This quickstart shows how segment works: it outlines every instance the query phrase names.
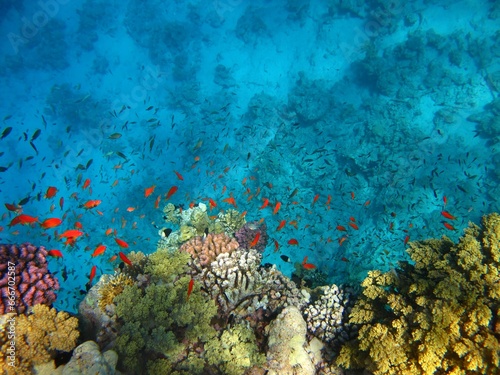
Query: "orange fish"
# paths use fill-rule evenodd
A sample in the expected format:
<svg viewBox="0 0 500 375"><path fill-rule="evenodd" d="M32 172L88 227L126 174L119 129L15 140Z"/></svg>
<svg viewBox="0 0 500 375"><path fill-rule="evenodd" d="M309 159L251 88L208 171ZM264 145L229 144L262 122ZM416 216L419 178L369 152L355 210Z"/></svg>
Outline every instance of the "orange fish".
<svg viewBox="0 0 500 375"><path fill-rule="evenodd" d="M47 190L45 196L44 194L44 198L51 198L55 196L58 190L56 187L54 187L50 186Z"/></svg>
<svg viewBox="0 0 500 375"><path fill-rule="evenodd" d="M350 222L348 223L353 229L358 230L359 230L359 227L354 222Z"/></svg>
<svg viewBox="0 0 500 375"><path fill-rule="evenodd" d="M132 262L128 259L128 258L123 252L119 252L119 256L121 260L125 263L130 266L133 266Z"/></svg>
<svg viewBox="0 0 500 375"><path fill-rule="evenodd" d="M178 172L174 170L174 172L179 180L184 180L183 176Z"/></svg>
<svg viewBox="0 0 500 375"><path fill-rule="evenodd" d="M298 245L298 241L295 239L293 238L289 240L288 243L290 245Z"/></svg>
<svg viewBox="0 0 500 375"><path fill-rule="evenodd" d="M344 236L338 239L339 246L342 246L343 242L349 237L346 236Z"/></svg>
<svg viewBox="0 0 500 375"><path fill-rule="evenodd" d="M349 193L351 194L351 199L354 200L355 198L355 193L353 192Z"/></svg>
<svg viewBox="0 0 500 375"><path fill-rule="evenodd" d="M279 251L279 244L275 238L274 240L275 252Z"/></svg>
<svg viewBox="0 0 500 375"><path fill-rule="evenodd" d="M117 255L113 255L108 261L108 262L112 262L116 260L117 259Z"/></svg>
<svg viewBox="0 0 500 375"><path fill-rule="evenodd" d="M228 203L232 205L236 208L237 208L237 207L234 197L228 197L230 198L223 199L223 203L224 202Z"/></svg>
<svg viewBox="0 0 500 375"><path fill-rule="evenodd" d="M105 235L108 236L111 234L113 230L111 229L113 228L109 228L105 231Z"/></svg>
<svg viewBox="0 0 500 375"><path fill-rule="evenodd" d="M345 227L341 225L337 225L336 228L337 230L342 231L346 231L346 228Z"/></svg>
<svg viewBox="0 0 500 375"><path fill-rule="evenodd" d="M77 238L83 235L83 232L75 229L71 229L73 230L66 230L63 234L59 235L59 238L63 238L63 237L76 239Z"/></svg>
<svg viewBox="0 0 500 375"><path fill-rule="evenodd" d="M265 198L263 198L264 203L263 203L261 207L259 207L259 210L261 210L267 207L269 203L269 199Z"/></svg>
<svg viewBox="0 0 500 375"><path fill-rule="evenodd" d="M285 225L286 224L286 220L282 220L276 230L276 231L280 231Z"/></svg>
<svg viewBox="0 0 500 375"><path fill-rule="evenodd" d="M154 185L150 186L152 187L145 188L144 195L145 198L149 197L154 191L156 186Z"/></svg>
<svg viewBox="0 0 500 375"><path fill-rule="evenodd" d="M83 204L83 208L87 209L91 209L97 207L103 201L99 200L88 200L87 202Z"/></svg>
<svg viewBox="0 0 500 375"><path fill-rule="evenodd" d="M445 196L443 196L443 201L445 207L447 204L447 197Z"/></svg>
<svg viewBox="0 0 500 375"><path fill-rule="evenodd" d="M341 261L345 262L349 262L348 258L344 257L343 258L342 256Z"/></svg>
<svg viewBox="0 0 500 375"><path fill-rule="evenodd" d="M83 225L81 223L77 221L76 223L75 221L74 227L78 229L82 229L83 227Z"/></svg>
<svg viewBox="0 0 500 375"><path fill-rule="evenodd" d="M128 212L132 212L137 208L133 207L128 207L127 210Z"/></svg>
<svg viewBox="0 0 500 375"><path fill-rule="evenodd" d="M371 201L369 200L367 200L364 204L364 205L366 208L369 204L370 206Z"/></svg>
<svg viewBox="0 0 500 375"><path fill-rule="evenodd" d="M309 270L315 269L317 267L314 264L308 263L307 264L308 256L305 256L302 262L302 265L304 269Z"/></svg>
<svg viewBox="0 0 500 375"><path fill-rule="evenodd" d="M274 215L279 211L281 206L281 202L278 201L275 206L273 211L273 215Z"/></svg>
<svg viewBox="0 0 500 375"><path fill-rule="evenodd" d="M57 250L53 249L48 251L48 255L54 257L62 258L63 256L60 250Z"/></svg>
<svg viewBox="0 0 500 375"><path fill-rule="evenodd" d="M98 256L104 253L106 249L106 246L101 244L99 245L98 245L91 256L94 257Z"/></svg>
<svg viewBox="0 0 500 375"><path fill-rule="evenodd" d="M209 199L209 207L210 211L217 206L217 204L213 199L209 198L208 201Z"/></svg>
<svg viewBox="0 0 500 375"><path fill-rule="evenodd" d="M187 294L186 301L188 301L193 289L194 284L194 280L195 279L191 278L188 284Z"/></svg>
<svg viewBox="0 0 500 375"><path fill-rule="evenodd" d="M171 196L177 192L178 188L177 186L172 186L167 193L166 198L167 201Z"/></svg>
<svg viewBox="0 0 500 375"><path fill-rule="evenodd" d="M39 221L37 217L33 217L29 215L21 214L13 218L9 225L9 227L19 224L24 225L31 224Z"/></svg>
<svg viewBox="0 0 500 375"><path fill-rule="evenodd" d="M113 182L112 187L113 187L117 186L119 182L119 180L117 179Z"/></svg>
<svg viewBox="0 0 500 375"><path fill-rule="evenodd" d="M156 210L157 208L158 210L159 206L161 199L161 195L159 195L155 201L155 202L154 206Z"/></svg>
<svg viewBox="0 0 500 375"><path fill-rule="evenodd" d="M247 177L245 177L242 181L242 185L245 185L247 180Z"/></svg>
<svg viewBox="0 0 500 375"><path fill-rule="evenodd" d="M456 217L452 215L448 212L447 211L443 211L442 210L441 215L448 219L453 220L457 219L456 218Z"/></svg>
<svg viewBox="0 0 500 375"><path fill-rule="evenodd" d="M410 238L410 236L408 235L406 235L404 240L404 244L405 246L408 242Z"/></svg>
<svg viewBox="0 0 500 375"><path fill-rule="evenodd" d="M443 222L443 226L444 225L446 229L455 231L456 229L450 224L446 222Z"/></svg>
<svg viewBox="0 0 500 375"><path fill-rule="evenodd" d="M257 233L254 239L249 245L250 248L254 248L257 244L260 238L260 232L257 232Z"/></svg>
<svg viewBox="0 0 500 375"><path fill-rule="evenodd" d="M331 199L332 199L331 195L328 195L327 200L325 204L327 206L331 203Z"/></svg>
<svg viewBox="0 0 500 375"><path fill-rule="evenodd" d="M319 198L320 195L318 194L317 193L313 199L312 206L314 206L314 205Z"/></svg>
<svg viewBox="0 0 500 375"><path fill-rule="evenodd" d="M86 189L89 185L90 185L91 181L90 179L86 179L83 185L82 190Z"/></svg>
<svg viewBox="0 0 500 375"><path fill-rule="evenodd" d="M349 216L349 220L352 222L356 222L356 219L355 218L351 216L350 218Z"/></svg>
<svg viewBox="0 0 500 375"><path fill-rule="evenodd" d="M121 247L123 248L127 248L129 247L128 243L118 238L115 238L115 242Z"/></svg>
<svg viewBox="0 0 500 375"><path fill-rule="evenodd" d="M90 272L88 285L91 285L92 281L96 274L96 268L97 268L95 264L91 269L91 272Z"/></svg>
<svg viewBox="0 0 500 375"><path fill-rule="evenodd" d="M62 222L62 220L58 218L49 218L40 224L40 225L42 228L47 229L59 226Z"/></svg>

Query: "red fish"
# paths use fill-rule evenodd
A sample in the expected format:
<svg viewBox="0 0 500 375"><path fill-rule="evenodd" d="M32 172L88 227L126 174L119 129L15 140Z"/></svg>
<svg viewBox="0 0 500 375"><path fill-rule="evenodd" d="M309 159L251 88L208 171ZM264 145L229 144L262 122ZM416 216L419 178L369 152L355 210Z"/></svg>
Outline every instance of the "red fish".
<svg viewBox="0 0 500 375"><path fill-rule="evenodd" d="M319 198L320 195L318 194L317 193L313 199L312 206L314 206L314 205Z"/></svg>
<svg viewBox="0 0 500 375"><path fill-rule="evenodd" d="M274 215L279 211L281 206L281 202L278 201L275 205L273 212L273 216Z"/></svg>
<svg viewBox="0 0 500 375"><path fill-rule="evenodd" d="M54 187L50 186L47 190L44 196L44 198L48 198L47 199L51 198L55 196L58 190L56 187Z"/></svg>
<svg viewBox="0 0 500 375"><path fill-rule="evenodd" d="M254 239L249 245L250 248L254 248L257 244L260 238L260 232L257 232L257 233Z"/></svg>
<svg viewBox="0 0 500 375"><path fill-rule="evenodd" d="M309 270L315 269L316 267L315 265L311 263L307 263L308 257L309 256L305 256L302 262L302 265L304 269Z"/></svg>
<svg viewBox="0 0 500 375"><path fill-rule="evenodd" d="M343 242L349 237L346 236L344 236L338 239L339 246L342 246Z"/></svg>
<svg viewBox="0 0 500 375"><path fill-rule="evenodd" d="M133 266L132 262L129 259L123 252L119 252L119 256L121 260L125 263L130 266Z"/></svg>
<svg viewBox="0 0 500 375"><path fill-rule="evenodd" d="M108 236L112 233L113 229L112 228L108 228L105 232L105 235Z"/></svg>
<svg viewBox="0 0 500 375"><path fill-rule="evenodd" d="M75 222L74 227L77 229L82 229L83 227L83 225L79 222L77 222L79 221Z"/></svg>
<svg viewBox="0 0 500 375"><path fill-rule="evenodd" d="M115 238L115 242L121 247L123 248L127 248L129 247L128 243L118 238Z"/></svg>
<svg viewBox="0 0 500 375"><path fill-rule="evenodd" d="M183 176L178 172L174 170L174 172L179 180L184 180Z"/></svg>
<svg viewBox="0 0 500 375"><path fill-rule="evenodd" d="M12 205L14 204L5 203L5 207L10 211L18 213L22 211L22 207L20 206Z"/></svg>
<svg viewBox="0 0 500 375"><path fill-rule="evenodd" d="M443 226L444 225L446 229L455 231L456 229L450 224L446 222L443 222Z"/></svg>
<svg viewBox="0 0 500 375"><path fill-rule="evenodd" d="M443 201L445 207L447 204L447 197L445 196L443 196Z"/></svg>
<svg viewBox="0 0 500 375"><path fill-rule="evenodd" d="M57 250L53 249L48 251L48 255L53 257L62 258L63 256L60 250Z"/></svg>
<svg viewBox="0 0 500 375"><path fill-rule="evenodd" d="M237 208L237 207L234 197L230 197L222 200L224 201L222 202L225 202L232 205L236 208Z"/></svg>
<svg viewBox="0 0 500 375"><path fill-rule="evenodd" d="M351 199L354 200L355 198L355 193L353 192L349 193L351 194Z"/></svg>
<svg viewBox="0 0 500 375"><path fill-rule="evenodd" d="M159 206L161 199L161 195L159 195L155 201L154 206L156 210L157 208L158 210Z"/></svg>
<svg viewBox="0 0 500 375"><path fill-rule="evenodd" d="M91 285L92 281L96 274L96 268L97 268L95 264L91 269L91 272L90 272L88 285Z"/></svg>
<svg viewBox="0 0 500 375"><path fill-rule="evenodd" d="M77 238L83 235L83 232L75 229L71 229L73 230L66 230L63 234L59 235L59 238L63 238L63 237L76 239Z"/></svg>
<svg viewBox="0 0 500 375"><path fill-rule="evenodd" d="M298 241L295 239L293 238L289 240L288 243L290 245L298 245Z"/></svg>
<svg viewBox="0 0 500 375"><path fill-rule="evenodd" d="M274 240L274 242L275 250L274 250L276 253L279 249L279 244L275 238Z"/></svg>
<svg viewBox="0 0 500 375"><path fill-rule="evenodd" d="M49 218L39 225L43 228L46 229L47 229L59 226L62 222L62 220L58 218Z"/></svg>
<svg viewBox="0 0 500 375"><path fill-rule="evenodd" d="M64 203L64 199L62 196L59 201L60 209L63 210Z"/></svg>
<svg viewBox="0 0 500 375"><path fill-rule="evenodd" d="M410 238L410 237L408 234L406 237L405 235L404 244L405 246L408 242Z"/></svg>
<svg viewBox="0 0 500 375"><path fill-rule="evenodd" d="M83 204L82 207L86 209L91 209L96 207L101 204L102 201L100 200L89 200Z"/></svg>
<svg viewBox="0 0 500 375"><path fill-rule="evenodd" d="M150 186L152 187L145 188L144 195L145 198L149 197L154 191L155 189L155 185Z"/></svg>
<svg viewBox="0 0 500 375"><path fill-rule="evenodd" d="M341 225L337 225L336 228L337 230L342 231L347 231L345 227Z"/></svg>
<svg viewBox="0 0 500 375"><path fill-rule="evenodd" d="M264 203L263 203L261 207L259 207L259 210L261 210L267 207L269 203L269 199L265 198L263 198Z"/></svg>
<svg viewBox="0 0 500 375"><path fill-rule="evenodd" d="M343 257L342 256L341 261L345 262L349 262L349 259L345 257Z"/></svg>
<svg viewBox="0 0 500 375"><path fill-rule="evenodd" d="M355 218L351 216L349 219L351 222L356 222L356 219Z"/></svg>
<svg viewBox="0 0 500 375"><path fill-rule="evenodd" d="M370 200L367 200L364 204L365 207L369 206L371 202Z"/></svg>
<svg viewBox="0 0 500 375"><path fill-rule="evenodd" d="M193 289L194 284L194 280L195 279L191 278L188 285L186 301L188 301Z"/></svg>
<svg viewBox="0 0 500 375"><path fill-rule="evenodd" d="M87 178L84 183L82 189L83 190L85 189L90 185L91 181L91 180Z"/></svg>
<svg viewBox="0 0 500 375"><path fill-rule="evenodd" d="M177 192L178 188L177 186L172 186L167 193L166 197L167 201L171 196Z"/></svg>
<svg viewBox="0 0 500 375"><path fill-rule="evenodd" d="M13 226L19 224L26 225L34 223L39 221L37 217L33 217L28 215L22 214L21 214L12 219L14 220L12 220L9 225L9 226Z"/></svg>
<svg viewBox="0 0 500 375"><path fill-rule="evenodd" d="M280 231L285 225L286 224L286 220L282 220L276 230L276 231Z"/></svg>
<svg viewBox="0 0 500 375"><path fill-rule="evenodd" d="M99 245L98 245L91 256L94 257L98 256L104 253L106 249L106 246L101 244Z"/></svg>
<svg viewBox="0 0 500 375"><path fill-rule="evenodd" d="M441 215L448 219L453 220L457 219L456 218L456 217L450 214L449 212L445 211L441 211Z"/></svg>
<svg viewBox="0 0 500 375"><path fill-rule="evenodd" d="M353 222L349 222L349 227L350 225L353 229L358 230L359 230L359 227Z"/></svg>
<svg viewBox="0 0 500 375"><path fill-rule="evenodd" d="M209 207L210 211L217 206L217 204L213 199L209 198L208 201L209 199Z"/></svg>
<svg viewBox="0 0 500 375"><path fill-rule="evenodd" d="M327 200L325 204L327 206L329 206L330 202L331 204L331 199L332 199L331 195L328 195L327 198Z"/></svg>

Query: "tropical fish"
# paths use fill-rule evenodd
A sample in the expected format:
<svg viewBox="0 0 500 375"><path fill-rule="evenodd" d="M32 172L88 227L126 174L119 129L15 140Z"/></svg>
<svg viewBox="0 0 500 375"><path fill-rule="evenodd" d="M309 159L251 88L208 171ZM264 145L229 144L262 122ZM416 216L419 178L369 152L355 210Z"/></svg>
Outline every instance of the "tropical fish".
<svg viewBox="0 0 500 375"><path fill-rule="evenodd" d="M145 198L149 197L154 191L156 186L157 185L152 185L151 187L145 188L144 195Z"/></svg>
<svg viewBox="0 0 500 375"><path fill-rule="evenodd" d="M408 242L410 238L410 236L408 235L406 235L404 240L404 244L405 246Z"/></svg>
<svg viewBox="0 0 500 375"><path fill-rule="evenodd" d="M99 245L98 245L91 256L94 257L98 256L104 253L106 249L106 246L101 244Z"/></svg>
<svg viewBox="0 0 500 375"><path fill-rule="evenodd" d="M209 198L208 201L209 199L209 207L210 211L217 206L217 204L213 199Z"/></svg>
<svg viewBox="0 0 500 375"><path fill-rule="evenodd" d="M82 229L83 227L83 226L80 222L76 221L74 225L75 228L78 229Z"/></svg>
<svg viewBox="0 0 500 375"><path fill-rule="evenodd" d="M342 246L343 242L349 237L346 236L344 236L338 239L339 246Z"/></svg>
<svg viewBox="0 0 500 375"><path fill-rule="evenodd" d="M354 200L355 198L355 193L353 192L349 193L351 194L351 199Z"/></svg>
<svg viewBox="0 0 500 375"><path fill-rule="evenodd" d="M307 264L308 256L305 256L302 262L302 265L304 269L309 270L315 269L317 267L314 264L308 263Z"/></svg>
<svg viewBox="0 0 500 375"><path fill-rule="evenodd" d="M194 284L194 280L195 279L191 278L188 284L187 294L186 301L188 301L193 289Z"/></svg>
<svg viewBox="0 0 500 375"><path fill-rule="evenodd" d="M275 205L273 212L273 216L274 215L279 211L281 206L281 202L278 201Z"/></svg>
<svg viewBox="0 0 500 375"><path fill-rule="evenodd" d="M279 250L279 244L277 240L276 239L272 240L274 241L274 245L275 249L274 252L280 251Z"/></svg>
<svg viewBox="0 0 500 375"><path fill-rule="evenodd" d="M5 204L5 208L6 206L7 210L18 213L22 211L22 207L17 205L6 203Z"/></svg>
<svg viewBox="0 0 500 375"><path fill-rule="evenodd" d="M62 196L59 201L59 205L61 210L63 210L64 203L64 199Z"/></svg>
<svg viewBox="0 0 500 375"><path fill-rule="evenodd" d="M115 133L111 134L108 138L109 139L117 139L121 137L123 135L120 133Z"/></svg>
<svg viewBox="0 0 500 375"><path fill-rule="evenodd" d="M450 224L446 222L443 222L443 226L444 225L446 229L455 231L456 229Z"/></svg>
<svg viewBox="0 0 500 375"><path fill-rule="evenodd" d="M174 172L179 180L184 180L183 176L178 172L174 170Z"/></svg>
<svg viewBox="0 0 500 375"><path fill-rule="evenodd" d="M113 228L109 228L105 231L105 235L108 236L111 234L113 230L111 229Z"/></svg>
<svg viewBox="0 0 500 375"><path fill-rule="evenodd" d="M89 280L88 284L91 285L92 282L94 277L95 277L96 273L96 270L97 268L95 264L91 269L90 275L89 276Z"/></svg>
<svg viewBox="0 0 500 375"><path fill-rule="evenodd" d="M337 225L336 228L337 230L342 231L347 231L345 227L341 225Z"/></svg>
<svg viewBox="0 0 500 375"><path fill-rule="evenodd" d="M269 203L269 199L265 198L262 198L264 202L263 203L261 207L259 207L259 210L261 210L267 207Z"/></svg>
<svg viewBox="0 0 500 375"><path fill-rule="evenodd" d="M313 199L312 206L314 206L314 205L319 198L320 195L318 194L317 193Z"/></svg>
<svg viewBox="0 0 500 375"><path fill-rule="evenodd" d="M443 196L443 201L445 207L447 204L447 197L445 196Z"/></svg>
<svg viewBox="0 0 500 375"><path fill-rule="evenodd" d="M115 242L121 247L123 248L127 248L129 247L128 243L118 238L115 238Z"/></svg>
<svg viewBox="0 0 500 375"><path fill-rule="evenodd" d="M276 231L280 231L285 225L286 224L286 220L282 220L278 226L276 230Z"/></svg>
<svg viewBox="0 0 500 375"><path fill-rule="evenodd" d="M12 219L12 220L9 225L10 227L18 224L25 225L34 223L39 221L37 217L30 216L30 215L21 214Z"/></svg>
<svg viewBox="0 0 500 375"><path fill-rule="evenodd" d="M456 217L450 214L449 212L445 211L441 211L441 215L448 219L453 220L457 219L456 218Z"/></svg>
<svg viewBox="0 0 500 375"><path fill-rule="evenodd" d="M82 188L83 190L85 189L90 185L91 181L91 180L87 178L84 183Z"/></svg>
<svg viewBox="0 0 500 375"><path fill-rule="evenodd" d="M123 252L119 252L119 256L122 261L126 264L130 266L133 266L132 262L129 259Z"/></svg>
<svg viewBox="0 0 500 375"><path fill-rule="evenodd" d="M293 238L289 240L288 243L290 245L298 245L298 241L295 239Z"/></svg>
<svg viewBox="0 0 500 375"><path fill-rule="evenodd" d="M59 226L62 222L62 220L58 218L49 218L40 224L40 225L42 228L47 229Z"/></svg>
<svg viewBox="0 0 500 375"><path fill-rule="evenodd" d="M49 186L44 196L44 198L48 198L47 199L51 198L55 196L58 190L56 187Z"/></svg>
<svg viewBox="0 0 500 375"><path fill-rule="evenodd" d="M5 128L1 135L0 139L2 139L9 135L11 132L12 131L12 127L8 127L6 128Z"/></svg>
<svg viewBox="0 0 500 375"><path fill-rule="evenodd" d="M283 261L288 262L290 262L290 258L289 257L285 255L281 255L280 257Z"/></svg>
<svg viewBox="0 0 500 375"><path fill-rule="evenodd" d="M97 207L103 201L99 200L89 200L81 206L86 209L91 209Z"/></svg>
<svg viewBox="0 0 500 375"><path fill-rule="evenodd" d="M135 211L136 208L131 206L132 207L128 207L127 210L127 212L131 212Z"/></svg>
<svg viewBox="0 0 500 375"><path fill-rule="evenodd" d="M63 237L76 239L77 238L83 235L83 232L79 230L73 229L69 230L67 230L63 233L59 235L59 238L63 238Z"/></svg>
<svg viewBox="0 0 500 375"><path fill-rule="evenodd" d="M161 195L159 195L155 201L154 205L155 209L158 209L159 208L159 204L161 200Z"/></svg>
<svg viewBox="0 0 500 375"><path fill-rule="evenodd" d="M257 244L260 238L260 232L257 232L255 237L254 239L249 245L250 248L254 248Z"/></svg>
<svg viewBox="0 0 500 375"><path fill-rule="evenodd" d="M350 222L348 223L353 229L358 230L359 230L359 227L354 222Z"/></svg>
<svg viewBox="0 0 500 375"><path fill-rule="evenodd" d="M171 196L177 192L178 188L177 186L172 186L169 190L166 195L166 200L168 200Z"/></svg>
<svg viewBox="0 0 500 375"><path fill-rule="evenodd" d="M234 197L230 197L222 200L224 201L222 202L225 202L232 205L236 208L237 208L237 207Z"/></svg>
<svg viewBox="0 0 500 375"><path fill-rule="evenodd" d="M48 253L49 256L62 258L63 256L60 250L58 250L52 249L54 250L49 250Z"/></svg>

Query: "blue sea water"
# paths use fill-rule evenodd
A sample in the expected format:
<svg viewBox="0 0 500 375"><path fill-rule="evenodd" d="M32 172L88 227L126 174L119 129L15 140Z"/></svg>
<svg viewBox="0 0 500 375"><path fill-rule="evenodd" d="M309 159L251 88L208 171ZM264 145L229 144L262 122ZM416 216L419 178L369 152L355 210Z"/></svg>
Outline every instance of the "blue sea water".
<svg viewBox="0 0 500 375"><path fill-rule="evenodd" d="M2 209L0 241L6 243L28 242L63 251L63 259L50 259L50 268L59 277L62 286L55 307L76 312L92 266L97 265L97 275L114 272L110 257L122 249L105 232L109 227L135 251L155 252L166 194L173 185L179 189L168 201L186 208L192 202L217 201L217 209L233 208L222 200L233 196L240 212L247 211L247 220L266 220L271 240L264 254L264 262L276 264L287 276L304 257L326 275L329 283L359 283L370 269L388 270L407 258L405 242L446 235L456 241L470 220L478 224L482 215L499 210L499 160L500 8L497 2L483 1L270 1L215 0L211 1L84 1L68 0L0 1L1 155L0 185ZM15 214L2 206L23 203L23 212L42 221L53 216L64 220L58 228L44 230L38 226L8 226ZM78 221L84 233L74 246L65 246L56 234L73 228ZM104 256L90 257L99 243L108 246ZM89 200L103 201L92 210L80 207ZM43 198L50 186L58 188L55 198ZM154 184L155 192L146 198L143 191ZM453 221L440 214L444 210L457 218ZM264 198L270 199L269 207L260 210ZM282 219L288 222L281 231L276 230ZM162 195L159 210L154 207L158 195ZM281 209L273 215L276 202L281 202ZM280 256L287 255L292 262L284 262ZM69 277L62 281L63 268ZM299 245L287 244L295 238Z"/></svg>

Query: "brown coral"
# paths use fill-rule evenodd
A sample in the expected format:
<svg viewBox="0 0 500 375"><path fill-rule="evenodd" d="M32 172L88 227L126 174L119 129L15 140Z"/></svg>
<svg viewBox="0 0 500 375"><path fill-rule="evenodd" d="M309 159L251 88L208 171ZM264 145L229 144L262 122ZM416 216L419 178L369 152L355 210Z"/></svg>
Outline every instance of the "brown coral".
<svg viewBox="0 0 500 375"><path fill-rule="evenodd" d="M189 253L194 260L198 260L202 266L206 266L212 262L219 254L232 252L237 249L239 246L238 242L234 239L222 233L220 234L213 234L211 233L204 237L197 236L182 245L179 250Z"/></svg>
<svg viewBox="0 0 500 375"><path fill-rule="evenodd" d="M6 370L8 375L15 374L31 374L33 365L49 362L54 356L57 351L70 351L74 349L79 336L77 319L69 316L67 312L58 312L53 308L51 309L47 306L39 304L34 306L32 314L14 316L15 324L15 353L14 366L7 366L8 360L5 356L10 346L10 342L5 335L0 336L1 353L0 354L0 366Z"/></svg>
<svg viewBox="0 0 500 375"><path fill-rule="evenodd" d="M98 304L99 308L104 312L106 308L106 306L112 304L114 299L117 295L121 293L126 285L133 285L133 281L130 277L120 273L121 274L110 276L104 283L100 285L99 289L99 293L100 297Z"/></svg>

